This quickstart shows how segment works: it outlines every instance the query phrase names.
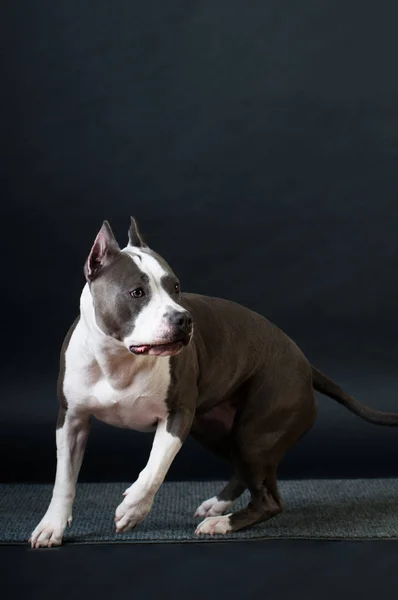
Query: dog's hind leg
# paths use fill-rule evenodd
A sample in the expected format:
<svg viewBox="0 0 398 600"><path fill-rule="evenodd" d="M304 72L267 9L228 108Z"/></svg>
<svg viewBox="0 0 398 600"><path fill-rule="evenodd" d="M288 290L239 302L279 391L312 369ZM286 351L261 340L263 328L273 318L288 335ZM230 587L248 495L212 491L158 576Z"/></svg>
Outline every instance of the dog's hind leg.
<svg viewBox="0 0 398 600"><path fill-rule="evenodd" d="M257 385L255 393L251 392L245 403L237 413L231 433L231 450L232 461L237 475L250 491L251 496L249 504L243 509L226 515L208 517L200 523L196 531L197 534L224 534L242 529L266 520L282 512L282 503L277 484L277 468L285 453L310 429L315 419L316 413L314 396L309 379L305 385L289 380L278 393L264 395L264 389Z"/></svg>
<svg viewBox="0 0 398 600"><path fill-rule="evenodd" d="M231 431L236 412L237 402L234 400L230 400L204 414L195 418L191 431L192 437L198 441L206 448L225 459L231 462ZM227 485L216 495L204 501L196 510L195 516L200 517L214 516L223 514L230 508L233 503L245 490L246 486L239 478L236 474L233 474Z"/></svg>
<svg viewBox="0 0 398 600"><path fill-rule="evenodd" d="M246 487L234 474L225 487L215 496L203 502L197 509L195 513L195 517L206 517L223 515L231 506L236 499L245 491Z"/></svg>

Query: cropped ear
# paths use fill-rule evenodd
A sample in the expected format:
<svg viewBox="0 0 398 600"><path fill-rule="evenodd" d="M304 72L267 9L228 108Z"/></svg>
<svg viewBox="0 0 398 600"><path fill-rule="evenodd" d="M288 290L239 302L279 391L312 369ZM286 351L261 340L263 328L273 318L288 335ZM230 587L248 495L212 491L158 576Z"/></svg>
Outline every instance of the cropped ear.
<svg viewBox="0 0 398 600"><path fill-rule="evenodd" d="M128 234L129 240L129 244L130 246L139 247L147 247L147 245L144 241L139 231L138 226L136 220L132 217L130 217L131 221L130 228Z"/></svg>
<svg viewBox="0 0 398 600"><path fill-rule="evenodd" d="M92 281L103 267L107 265L120 251L120 249L108 221L104 221L102 226L96 237L84 268L84 272L87 280Z"/></svg>

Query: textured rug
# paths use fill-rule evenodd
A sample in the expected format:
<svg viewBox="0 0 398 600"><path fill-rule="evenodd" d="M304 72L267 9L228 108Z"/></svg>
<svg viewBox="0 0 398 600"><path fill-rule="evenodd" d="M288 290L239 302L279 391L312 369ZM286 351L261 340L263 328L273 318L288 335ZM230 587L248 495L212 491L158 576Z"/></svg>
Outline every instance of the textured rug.
<svg viewBox="0 0 398 600"><path fill-rule="evenodd" d="M280 481L280 488L285 506L284 512L271 520L239 533L213 536L213 540L288 539L375 539L398 538L398 479L361 479L357 480L322 480ZM201 520L194 518L194 511L201 502L215 495L223 486L223 482L165 482L159 491L150 514L133 532L115 534L113 521L115 509L122 500L122 493L129 483L115 483L79 484L74 509L74 520L72 526L65 531L64 543L147 542L209 541L209 536L195 537L195 525ZM52 486L33 484L0 484L0 543L25 543L31 532L44 514L51 497ZM249 498L246 493L234 506L238 508L243 507Z"/></svg>

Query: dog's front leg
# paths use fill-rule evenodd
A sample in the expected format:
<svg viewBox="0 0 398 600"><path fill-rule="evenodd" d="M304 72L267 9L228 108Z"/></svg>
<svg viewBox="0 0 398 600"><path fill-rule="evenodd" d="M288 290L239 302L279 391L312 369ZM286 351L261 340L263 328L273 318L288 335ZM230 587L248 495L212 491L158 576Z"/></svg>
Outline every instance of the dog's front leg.
<svg viewBox="0 0 398 600"><path fill-rule="evenodd" d="M29 541L33 548L56 546L62 544L62 539L67 523L71 524L72 518L72 507L75 496L76 484L83 457L90 428L88 417L72 417L61 407L59 421L63 424L56 431L57 459L56 477L51 501L46 513L33 532Z"/></svg>
<svg viewBox="0 0 398 600"><path fill-rule="evenodd" d="M151 509L155 495L162 483L173 461L189 432L193 421L193 411L183 411L179 410L169 414L168 419L158 422L151 451L147 465L141 472L136 482L124 492L125 500L117 507L115 516L116 532L120 533L133 528L144 519Z"/></svg>

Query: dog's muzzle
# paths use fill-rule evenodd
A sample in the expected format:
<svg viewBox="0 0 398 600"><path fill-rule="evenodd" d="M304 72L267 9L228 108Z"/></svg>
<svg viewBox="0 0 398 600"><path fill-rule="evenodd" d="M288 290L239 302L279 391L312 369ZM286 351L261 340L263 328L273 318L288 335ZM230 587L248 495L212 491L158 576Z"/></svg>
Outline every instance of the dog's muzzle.
<svg viewBox="0 0 398 600"><path fill-rule="evenodd" d="M155 344L147 344L133 345L129 346L130 352L136 355L145 355L168 356L177 354L181 351L183 347L187 346L191 340L193 333L193 321L191 315L187 312L175 312L166 316L171 330L170 336L166 339L162 340Z"/></svg>

